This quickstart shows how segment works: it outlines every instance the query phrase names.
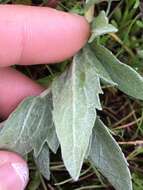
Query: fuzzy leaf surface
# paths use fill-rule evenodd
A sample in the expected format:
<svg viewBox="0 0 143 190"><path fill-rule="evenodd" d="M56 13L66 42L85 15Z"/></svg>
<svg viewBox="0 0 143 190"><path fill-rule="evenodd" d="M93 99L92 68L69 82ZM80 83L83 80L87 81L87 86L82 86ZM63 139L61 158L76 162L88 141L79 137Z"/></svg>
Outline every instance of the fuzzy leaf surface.
<svg viewBox="0 0 143 190"><path fill-rule="evenodd" d="M57 134L61 147L63 160L67 169L74 180L78 179L88 146L90 138L96 117L96 112L95 108L101 109L100 101L99 98L99 94L102 92L98 75L97 76L95 65L86 61L84 56L84 52L81 50L74 58L71 67L67 70L58 78L54 81L52 86L53 98L53 108L54 106L53 115L54 122L56 129Z"/></svg>
<svg viewBox="0 0 143 190"><path fill-rule="evenodd" d="M112 79L110 76L110 75L106 69L98 59L97 59L95 50L89 45L85 45L87 46L83 49L83 58L85 62L90 65L90 64L93 65L94 65L97 75L98 73L99 78L100 78L107 83L108 83L114 86L117 85Z"/></svg>
<svg viewBox="0 0 143 190"><path fill-rule="evenodd" d="M91 162L92 166L98 169L109 181L114 187L117 190L132 190L132 185L130 171L129 171L127 162L119 146L112 136L109 132L108 128L106 127L100 119L97 119L94 126L92 140L91 147L89 155L89 161Z"/></svg>
<svg viewBox="0 0 143 190"><path fill-rule="evenodd" d="M4 126L0 132L0 147L1 149L5 149L17 152L23 155L24 155L34 150L34 154L36 158L37 157L41 151L42 147L45 142L47 142L53 150L55 153L58 142L57 139L55 140L51 138L57 138L55 132L56 134L55 129L53 124L52 115L52 98L51 94L46 91L45 95L41 95L36 97L29 97L24 100L9 117L6 121L5 120Z"/></svg>
<svg viewBox="0 0 143 190"><path fill-rule="evenodd" d="M48 145L49 144L45 143L42 148L40 153L36 159L35 157L35 162L39 170L44 177L48 180L50 179L50 155Z"/></svg>
<svg viewBox="0 0 143 190"><path fill-rule="evenodd" d="M143 77L138 73L131 67L121 62L113 55L111 51L100 45L94 45L94 51L96 56L106 70L109 74L113 81L118 85L117 87L122 91L128 95L138 99L143 100Z"/></svg>
<svg viewBox="0 0 143 190"><path fill-rule="evenodd" d="M116 28L111 24L109 24L109 22L108 18L105 13L104 11L101 11L99 15L93 20L92 27L92 34L89 40L89 42L91 42L97 37L101 35L102 35L112 32L116 32L118 31L117 28Z"/></svg>

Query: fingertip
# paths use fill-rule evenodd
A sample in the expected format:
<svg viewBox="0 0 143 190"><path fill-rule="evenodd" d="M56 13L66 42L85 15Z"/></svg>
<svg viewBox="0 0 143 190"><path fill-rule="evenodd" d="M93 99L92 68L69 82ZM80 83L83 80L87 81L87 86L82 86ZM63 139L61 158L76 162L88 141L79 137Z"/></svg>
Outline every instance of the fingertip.
<svg viewBox="0 0 143 190"><path fill-rule="evenodd" d="M75 54L86 44L90 35L90 26L86 19L82 16L75 14L69 13L67 14L71 15L71 30L69 30L69 35L70 37L68 43L69 43L67 49L69 48L69 54L66 55L68 56L63 57L62 62L65 58L66 59L73 56ZM63 42L63 46L64 48L64 44Z"/></svg>
<svg viewBox="0 0 143 190"><path fill-rule="evenodd" d="M55 63L60 62L66 59L71 57L83 47L87 41L89 37L90 33L90 27L85 18L75 14L67 13L50 8L44 7L16 6L18 5L0 5L0 39L1 43L0 48L0 66L7 66L17 64L27 65L32 64L36 64Z"/></svg>
<svg viewBox="0 0 143 190"><path fill-rule="evenodd" d="M51 8L36 9L35 7L35 11L31 12L33 16L29 22L30 24L30 29L25 30L27 31L25 35L25 44L22 58L20 64L28 64L57 63L65 60L69 58L70 58L82 48L86 43L89 37L90 33L90 27L88 23L84 17L74 14L56 10ZM30 45L28 38L29 34L29 30L31 34L31 43ZM41 20L41 16L43 17L42 22Z"/></svg>
<svg viewBox="0 0 143 190"><path fill-rule="evenodd" d="M58 48L60 50L56 52L55 54L54 50L52 51L52 44L50 48L49 47L49 52L51 51L49 58L49 63L57 63L65 60L72 57L73 56L85 45L89 37L90 31L90 27L88 23L84 17L74 14L70 13L66 13L68 18L67 21L63 19L64 20L63 27L61 30L61 32L60 37L55 38L53 41L55 43L55 47L53 49L54 49ZM52 54L54 52L53 56ZM59 46L58 44L59 41ZM62 33L63 31L63 35Z"/></svg>
<svg viewBox="0 0 143 190"><path fill-rule="evenodd" d="M29 172L27 164L19 155L11 152L4 151L0 151L0 190L8 190L12 188L12 189L17 190L24 190L28 182L29 178Z"/></svg>

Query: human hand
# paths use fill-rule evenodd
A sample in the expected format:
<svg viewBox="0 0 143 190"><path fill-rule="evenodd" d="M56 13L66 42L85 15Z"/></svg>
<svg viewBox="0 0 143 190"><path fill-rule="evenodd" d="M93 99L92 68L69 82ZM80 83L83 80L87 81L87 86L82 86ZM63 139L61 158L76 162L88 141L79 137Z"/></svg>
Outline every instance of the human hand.
<svg viewBox="0 0 143 190"><path fill-rule="evenodd" d="M89 36L89 26L85 20L85 19L79 16L54 10L49 8L30 7L26 6L2 5L0 7L0 91L0 117L5 120L9 115L26 96L39 95L44 89L44 88L14 69L7 67L16 64L23 65L40 64L53 63L57 63L66 59L74 55L86 42ZM11 188L14 190L24 190L28 181L28 168L26 162L17 154L5 151L0 151L0 190L8 190Z"/></svg>

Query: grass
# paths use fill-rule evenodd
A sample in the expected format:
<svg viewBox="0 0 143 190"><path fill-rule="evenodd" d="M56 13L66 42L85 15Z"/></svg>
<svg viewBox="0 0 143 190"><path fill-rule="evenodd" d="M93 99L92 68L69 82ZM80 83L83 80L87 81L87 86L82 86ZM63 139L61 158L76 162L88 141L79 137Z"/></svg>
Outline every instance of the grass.
<svg viewBox="0 0 143 190"><path fill-rule="evenodd" d="M102 118L111 130L126 156L129 163L132 174L134 190L143 190L143 115L142 102L134 100L111 87L103 86L104 94L101 98L102 100L103 110L100 114ZM100 10L104 9L106 11L108 8L108 17L110 18L110 22L116 26L119 30L118 33L106 35L100 39L100 42L112 50L117 57L122 61L128 64L142 74L143 72L143 4L138 0L121 0L112 3L111 7L108 7L106 2L99 4L95 7L95 14L98 14ZM93 171L88 164L85 163L80 178L78 182L73 182L69 177L58 154L51 156L51 181L45 181L36 168L30 156L29 157L29 161L31 177L27 190L81 190L88 189L111 190L113 189L103 176L97 171ZM59 65L53 66L42 65L44 66L16 67L21 71L36 80L38 79L39 83L46 85L50 83L55 76L62 72L70 61L69 60ZM84 10L83 1L79 0L59 0L56 5L57 9L77 13L83 16ZM21 3L30 5L47 6L50 1L44 0L1 0L0 3Z"/></svg>

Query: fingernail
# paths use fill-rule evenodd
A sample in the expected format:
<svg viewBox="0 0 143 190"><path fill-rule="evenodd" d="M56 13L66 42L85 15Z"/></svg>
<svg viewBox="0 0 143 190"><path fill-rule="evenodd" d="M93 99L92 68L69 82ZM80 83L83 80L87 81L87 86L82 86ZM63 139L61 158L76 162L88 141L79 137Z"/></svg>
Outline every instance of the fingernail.
<svg viewBox="0 0 143 190"><path fill-rule="evenodd" d="M4 163L4 164L0 166L0 190L11 190L9 189L18 190L24 190L28 182L29 176L29 172L26 163L20 163L16 162L18 163Z"/></svg>
<svg viewBox="0 0 143 190"><path fill-rule="evenodd" d="M27 165L20 163L15 163L11 164L17 174L21 180L23 189L25 188L29 179L29 171Z"/></svg>

